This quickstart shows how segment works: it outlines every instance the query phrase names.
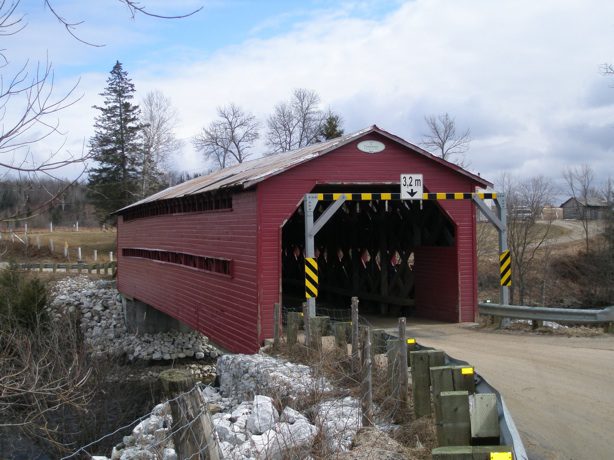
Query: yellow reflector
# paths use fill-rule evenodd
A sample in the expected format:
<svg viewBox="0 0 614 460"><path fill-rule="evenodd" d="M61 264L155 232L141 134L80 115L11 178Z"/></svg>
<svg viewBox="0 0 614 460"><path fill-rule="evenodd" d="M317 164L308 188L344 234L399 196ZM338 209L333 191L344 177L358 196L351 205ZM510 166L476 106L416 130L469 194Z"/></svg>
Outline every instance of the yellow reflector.
<svg viewBox="0 0 614 460"><path fill-rule="evenodd" d="M417 341L413 338L409 338L406 340L407 344L415 344L416 342Z"/></svg>
<svg viewBox="0 0 614 460"><path fill-rule="evenodd" d="M474 368L471 367L461 368L461 374L464 375L473 375L474 373Z"/></svg>
<svg viewBox="0 0 614 460"><path fill-rule="evenodd" d="M511 452L494 452L490 453L490 460L513 460L513 457Z"/></svg>

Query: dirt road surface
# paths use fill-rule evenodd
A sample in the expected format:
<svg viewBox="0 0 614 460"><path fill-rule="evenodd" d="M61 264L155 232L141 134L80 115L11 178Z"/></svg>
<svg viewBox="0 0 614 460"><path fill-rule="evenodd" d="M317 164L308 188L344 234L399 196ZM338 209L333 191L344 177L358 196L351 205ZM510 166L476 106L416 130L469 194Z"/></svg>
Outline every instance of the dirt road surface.
<svg viewBox="0 0 614 460"><path fill-rule="evenodd" d="M560 227L566 230L565 234L558 237L548 239L544 242L543 246L552 246L563 245L580 241L584 241L585 237L585 230L582 222L577 220L554 220L551 225ZM588 228L589 238L592 238L599 234L603 233L604 229L604 223L601 221L588 221Z"/></svg>
<svg viewBox="0 0 614 460"><path fill-rule="evenodd" d="M614 335L581 338L575 337L533 335L480 330L471 325L422 323L413 325L408 321L410 332L421 344L442 349L452 357L467 361L496 388L501 392L516 424L531 460L605 460L614 459L614 359Z"/></svg>

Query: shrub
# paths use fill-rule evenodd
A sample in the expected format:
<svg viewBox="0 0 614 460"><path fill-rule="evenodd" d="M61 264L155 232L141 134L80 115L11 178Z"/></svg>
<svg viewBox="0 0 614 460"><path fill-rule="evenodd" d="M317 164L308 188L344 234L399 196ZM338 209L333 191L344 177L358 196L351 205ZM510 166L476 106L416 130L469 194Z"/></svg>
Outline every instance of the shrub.
<svg viewBox="0 0 614 460"><path fill-rule="evenodd" d="M30 330L34 330L41 321L45 323L46 317L45 307L47 302L47 287L40 279L28 277L23 273L18 270L15 264L11 263L9 267L0 271L0 317L3 324L12 328L17 327L21 327Z"/></svg>

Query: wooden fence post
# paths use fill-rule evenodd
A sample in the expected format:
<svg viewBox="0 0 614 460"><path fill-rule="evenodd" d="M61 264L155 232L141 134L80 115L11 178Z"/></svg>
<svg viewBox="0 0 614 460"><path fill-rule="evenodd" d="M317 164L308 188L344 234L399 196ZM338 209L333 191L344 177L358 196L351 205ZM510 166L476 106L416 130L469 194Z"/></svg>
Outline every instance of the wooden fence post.
<svg viewBox="0 0 614 460"><path fill-rule="evenodd" d="M280 339L281 329L280 325L281 319L281 303L274 303L274 340L273 345L274 349L278 349L280 344Z"/></svg>
<svg viewBox="0 0 614 460"><path fill-rule="evenodd" d="M387 348L386 347L387 343L387 339L386 339L388 335L385 330L381 329L376 329L372 331L372 342L371 346L372 350L372 355L383 354L387 352Z"/></svg>
<svg viewBox="0 0 614 460"><path fill-rule="evenodd" d="M288 312L287 317L287 344L289 350L297 344L298 338L298 331L301 317L299 312Z"/></svg>
<svg viewBox="0 0 614 460"><path fill-rule="evenodd" d="M365 427L372 426L373 414L372 383L372 368L371 337L371 329L367 327L367 328L363 330L363 339L362 360L363 364L362 389L361 393L362 395L361 403L362 409L362 425Z"/></svg>
<svg viewBox="0 0 614 460"><path fill-rule="evenodd" d="M207 404L198 388L170 401L171 411L173 419L173 439L178 458L206 458L212 460L219 460L223 457L217 441L215 429L207 409Z"/></svg>
<svg viewBox="0 0 614 460"><path fill-rule="evenodd" d="M407 356L406 333L406 317L402 317L398 319L399 337L399 398L403 405L403 409L407 405L408 397L408 377Z"/></svg>
<svg viewBox="0 0 614 460"><path fill-rule="evenodd" d="M352 297L351 302L351 310L352 332L352 366L355 373L359 371L360 367L359 354L359 317L358 312L359 302L358 297Z"/></svg>
<svg viewBox="0 0 614 460"><path fill-rule="evenodd" d="M334 327L335 342L336 346L342 349L345 355L347 355L347 347L349 334L348 333L351 327L351 322L336 322L333 327Z"/></svg>
<svg viewBox="0 0 614 460"><path fill-rule="evenodd" d="M471 444L471 430L469 408L469 400L467 391L445 391L440 394L441 410L440 418L436 420L438 446L463 446Z"/></svg>
<svg viewBox="0 0 614 460"><path fill-rule="evenodd" d="M399 397L399 387L398 383L399 371L398 369L399 365L399 352L400 348L398 339L387 340L387 360L388 364L387 371L387 377L389 384L389 389L393 399L398 401Z"/></svg>

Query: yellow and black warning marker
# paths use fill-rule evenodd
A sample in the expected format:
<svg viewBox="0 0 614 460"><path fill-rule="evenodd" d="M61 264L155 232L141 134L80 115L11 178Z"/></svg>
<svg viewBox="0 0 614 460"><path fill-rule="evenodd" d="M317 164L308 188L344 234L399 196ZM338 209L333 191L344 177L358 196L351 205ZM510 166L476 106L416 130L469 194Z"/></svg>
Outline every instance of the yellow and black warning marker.
<svg viewBox="0 0 614 460"><path fill-rule="evenodd" d="M501 253L499 257L500 261L500 286L511 286L512 282L511 261L510 250L506 250Z"/></svg>
<svg viewBox="0 0 614 460"><path fill-rule="evenodd" d="M317 298L318 294L318 263L316 258L305 258L305 295L306 299Z"/></svg>
<svg viewBox="0 0 614 460"><path fill-rule="evenodd" d="M317 196L318 201L335 201L344 196L347 201L369 201L373 200L380 201L384 201L401 200L401 193L318 193ZM474 197L482 199L497 199L497 193L423 193L421 200L470 200Z"/></svg>

